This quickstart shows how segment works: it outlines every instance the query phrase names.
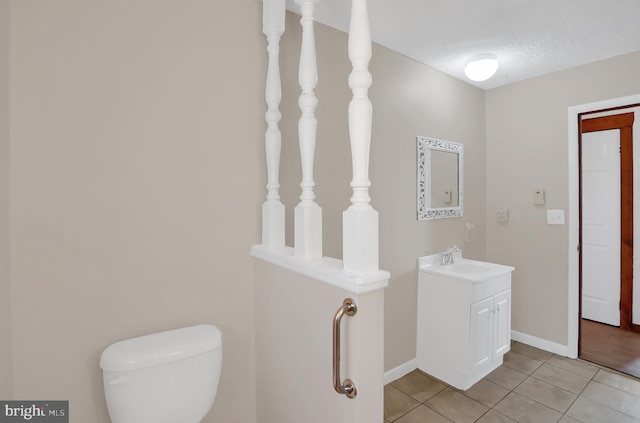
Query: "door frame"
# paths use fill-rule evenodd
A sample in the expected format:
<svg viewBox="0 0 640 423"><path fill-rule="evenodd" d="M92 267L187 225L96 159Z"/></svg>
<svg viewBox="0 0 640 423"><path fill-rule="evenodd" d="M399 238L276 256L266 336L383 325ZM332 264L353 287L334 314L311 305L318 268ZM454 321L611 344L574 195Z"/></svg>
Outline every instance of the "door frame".
<svg viewBox="0 0 640 423"><path fill-rule="evenodd" d="M579 242L582 246L582 165L582 134L610 130L619 130L620 160L620 252L620 305L619 309L620 317L620 328L626 330L640 331L640 326L632 324L633 286L633 202L634 197L633 184L633 134L634 112L624 112L625 107L620 113L590 118L588 116L602 111L588 112L578 114L579 138L578 152L579 156L579 223L580 227ZM579 316L582 317L582 250L580 247L579 252ZM579 337L578 354L580 354L581 339Z"/></svg>
<svg viewBox="0 0 640 423"><path fill-rule="evenodd" d="M567 314L568 334L567 357L577 358L578 352L579 326L580 315L579 306L579 255L577 250L579 245L579 194L578 137L579 133L578 122L578 114L598 110L609 110L617 108L633 107L635 105L640 105L640 94L629 96L584 104L569 107L567 116L568 140L568 170L569 202L567 223L568 235L567 253L568 263L568 310Z"/></svg>

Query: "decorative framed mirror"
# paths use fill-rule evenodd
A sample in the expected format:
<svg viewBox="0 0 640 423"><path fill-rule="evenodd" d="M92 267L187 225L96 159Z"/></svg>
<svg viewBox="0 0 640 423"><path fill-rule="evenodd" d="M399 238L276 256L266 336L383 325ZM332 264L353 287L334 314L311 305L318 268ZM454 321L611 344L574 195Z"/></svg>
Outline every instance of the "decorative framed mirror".
<svg viewBox="0 0 640 423"><path fill-rule="evenodd" d="M457 217L461 217L463 213L463 144L418 136L417 141L417 219L422 220Z"/></svg>

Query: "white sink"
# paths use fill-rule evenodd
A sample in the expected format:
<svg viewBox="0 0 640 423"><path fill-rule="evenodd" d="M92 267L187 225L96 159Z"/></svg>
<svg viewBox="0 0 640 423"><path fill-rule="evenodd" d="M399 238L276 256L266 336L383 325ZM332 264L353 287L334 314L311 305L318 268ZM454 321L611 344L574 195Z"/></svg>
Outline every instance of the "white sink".
<svg viewBox="0 0 640 423"><path fill-rule="evenodd" d="M487 272L491 270L491 268L483 263L476 263L465 262L461 263L455 263L451 265L449 270L456 273L462 273L469 274Z"/></svg>
<svg viewBox="0 0 640 423"><path fill-rule="evenodd" d="M442 255L438 254L419 258L419 271L439 275L470 282L480 282L514 271L513 267L504 265L462 258L460 253L453 253L454 263L445 265L440 264Z"/></svg>

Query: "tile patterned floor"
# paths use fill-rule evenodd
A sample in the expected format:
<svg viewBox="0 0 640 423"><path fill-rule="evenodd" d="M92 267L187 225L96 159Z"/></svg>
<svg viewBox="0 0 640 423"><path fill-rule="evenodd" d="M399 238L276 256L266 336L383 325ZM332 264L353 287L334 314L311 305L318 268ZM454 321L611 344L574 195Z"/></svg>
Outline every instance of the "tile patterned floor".
<svg viewBox="0 0 640 423"><path fill-rule="evenodd" d="M625 423L640 422L640 380L579 360L568 359L524 344L514 342L510 352L505 355L504 364L466 391L460 391L417 370L385 386L384 423L557 423Z"/></svg>

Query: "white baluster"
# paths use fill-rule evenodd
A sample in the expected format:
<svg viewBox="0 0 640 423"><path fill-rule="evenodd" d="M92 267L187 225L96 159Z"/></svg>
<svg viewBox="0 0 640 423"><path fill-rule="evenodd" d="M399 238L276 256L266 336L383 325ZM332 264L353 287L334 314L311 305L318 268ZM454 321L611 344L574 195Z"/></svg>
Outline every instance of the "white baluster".
<svg viewBox="0 0 640 423"><path fill-rule="evenodd" d="M370 184L368 174L372 119L372 106L368 96L368 90L372 82L372 77L368 67L371 56L371 38L366 0L352 0L352 6L348 50L353 69L349 77L349 85L353 93L353 97L349 105L349 131L352 156L353 178L351 185L353 189L352 204L343 214L343 250L344 272L361 275L378 271L378 214L371 206L368 191Z"/></svg>
<svg viewBox="0 0 640 423"><path fill-rule="evenodd" d="M268 44L267 49L269 57L267 74L265 95L268 109L265 115L265 119L268 125L265 136L265 146L268 181L266 187L268 191L266 199L262 207L262 244L266 247L272 249L284 248L285 242L285 208L280 200L279 191L279 171L281 147L281 134L278 124L281 118L279 107L281 99L281 83L279 65L279 42L285 28L285 0L263 0L263 32L266 36Z"/></svg>
<svg viewBox="0 0 640 423"><path fill-rule="evenodd" d="M298 126L301 157L302 175L300 203L295 207L294 217L295 223L294 247L296 256L306 259L318 258L322 256L322 210L315 201L313 171L317 122L315 115L317 104L317 99L314 92L318 78L317 71L313 16L316 0L295 0L301 8L302 42L299 69L299 82L302 92L299 98L299 106L302 113Z"/></svg>

